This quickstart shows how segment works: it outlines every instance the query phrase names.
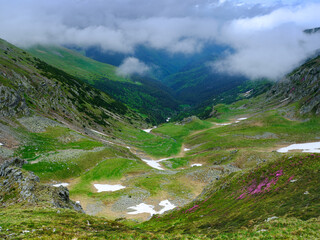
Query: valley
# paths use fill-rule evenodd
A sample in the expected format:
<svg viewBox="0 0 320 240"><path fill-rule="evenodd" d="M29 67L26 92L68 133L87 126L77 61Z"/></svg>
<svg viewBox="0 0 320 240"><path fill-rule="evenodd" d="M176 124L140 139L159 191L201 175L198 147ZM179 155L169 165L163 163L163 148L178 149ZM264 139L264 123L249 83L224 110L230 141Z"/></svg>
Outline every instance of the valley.
<svg viewBox="0 0 320 240"><path fill-rule="evenodd" d="M267 81L247 82L240 77L221 85L215 94L202 88L209 96L196 89L208 80L203 78L205 72L194 62L182 72L168 66L166 79L169 87L150 76L122 77L116 74L117 67L90 59L67 48L38 46L25 50L0 39L0 191L0 237L6 239L231 239L319 239L319 222L320 110L320 57L310 59L274 84ZM190 96L188 91L200 98L197 106ZM212 100L212 96L230 99L224 102ZM176 93L169 89L181 80L183 84L175 87ZM190 75L196 83L183 81ZM175 60L182 66L188 66L187 62ZM155 59L159 59L158 52L152 52ZM182 101L187 97L191 102ZM199 54L198 58L206 57Z"/></svg>

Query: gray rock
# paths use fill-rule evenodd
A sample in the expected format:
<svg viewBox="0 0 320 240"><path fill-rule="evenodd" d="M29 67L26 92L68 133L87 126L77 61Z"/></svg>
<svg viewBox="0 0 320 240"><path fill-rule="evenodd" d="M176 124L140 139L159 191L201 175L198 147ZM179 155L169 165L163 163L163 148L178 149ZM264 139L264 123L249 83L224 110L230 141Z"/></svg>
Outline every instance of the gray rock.
<svg viewBox="0 0 320 240"><path fill-rule="evenodd" d="M13 205L17 202L34 205L42 205L46 207L61 208L67 208L75 210L79 212L83 212L82 207L77 203L69 199L69 192L67 188L61 186L57 188L50 186L40 184L39 177L30 172L21 169L22 166L28 162L18 158L15 158L4 162L0 167L0 206L4 207L9 205Z"/></svg>

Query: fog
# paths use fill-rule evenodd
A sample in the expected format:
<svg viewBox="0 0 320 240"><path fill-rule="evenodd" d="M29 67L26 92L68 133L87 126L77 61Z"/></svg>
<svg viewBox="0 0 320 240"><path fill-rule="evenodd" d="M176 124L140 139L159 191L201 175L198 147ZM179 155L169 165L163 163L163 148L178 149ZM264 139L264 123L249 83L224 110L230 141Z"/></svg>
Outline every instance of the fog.
<svg viewBox="0 0 320 240"><path fill-rule="evenodd" d="M133 55L136 47L142 45L167 51L171 53L183 53L190 56L194 53L200 52L206 44L220 44L230 46L234 51L227 52L217 61L209 64L213 70L233 74L240 74L253 79L263 77L278 79L309 57L320 47L320 34L308 35L303 33L303 29L319 27L320 23L320 1L280 1L246 0L242 1L232 0L164 0L160 1L150 0L71 0L67 1L17 0L6 1L0 0L1 5L0 14L0 37L21 47L28 47L35 44L54 45L76 45L80 47L87 47L98 46L104 51L118 52ZM145 73L148 69L147 63L141 63L138 59L127 58L120 68L119 73L123 74L140 73Z"/></svg>

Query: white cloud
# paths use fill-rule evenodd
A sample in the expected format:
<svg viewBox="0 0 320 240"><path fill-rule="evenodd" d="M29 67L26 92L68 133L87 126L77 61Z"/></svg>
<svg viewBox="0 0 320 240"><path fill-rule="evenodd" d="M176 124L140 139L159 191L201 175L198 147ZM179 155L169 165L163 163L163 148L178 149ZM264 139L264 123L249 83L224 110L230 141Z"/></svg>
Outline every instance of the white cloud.
<svg viewBox="0 0 320 240"><path fill-rule="evenodd" d="M117 74L121 76L126 76L134 74L143 74L147 73L150 69L149 67L138 59L133 57L127 57L123 62L118 68L117 70Z"/></svg>
<svg viewBox="0 0 320 240"><path fill-rule="evenodd" d="M302 33L307 26L316 27L315 23L320 23L320 4L313 4L313 5L291 9L279 9L267 15L251 18L235 20L225 27L224 31L222 32L220 42L230 46L235 50L231 53L228 53L224 58L217 62L211 63L215 70L232 74L241 74L251 78L258 78L265 77L273 79L279 79L287 73L291 71L309 57L313 55L316 50L320 49L320 34L309 35Z"/></svg>
<svg viewBox="0 0 320 240"><path fill-rule="evenodd" d="M317 0L303 1L275 0L141 0L123 0L119 1L109 0L57 0L53 1L33 0L0 0L0 37L19 46L27 47L36 44L73 44L83 47L98 46L107 51L119 52L134 55L135 47L142 45L175 53L192 54L201 51L206 44L217 43L230 46L234 50L213 66L217 69L234 74L242 74L253 78L262 76L266 77L277 78L289 71L295 66L308 57L316 49L320 47L318 37L303 35L302 30L306 28L318 27L320 23L320 4Z"/></svg>

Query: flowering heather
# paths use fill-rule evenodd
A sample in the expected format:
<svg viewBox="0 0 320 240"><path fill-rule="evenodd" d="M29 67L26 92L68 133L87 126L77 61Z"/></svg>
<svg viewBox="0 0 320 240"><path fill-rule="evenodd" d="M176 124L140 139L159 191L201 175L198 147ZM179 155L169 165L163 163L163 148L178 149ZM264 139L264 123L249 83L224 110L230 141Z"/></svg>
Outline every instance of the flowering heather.
<svg viewBox="0 0 320 240"><path fill-rule="evenodd" d="M269 175L274 177L270 178L266 177L265 178L263 173L262 178L263 178L258 185L257 181L255 179L251 181L251 183L247 186L245 187L241 190L242 192L240 196L235 199L239 199L237 200L243 199L247 196L250 195L254 195L272 191L271 190L273 185L276 185L280 177L284 175L284 173L283 169L281 169Z"/></svg>

